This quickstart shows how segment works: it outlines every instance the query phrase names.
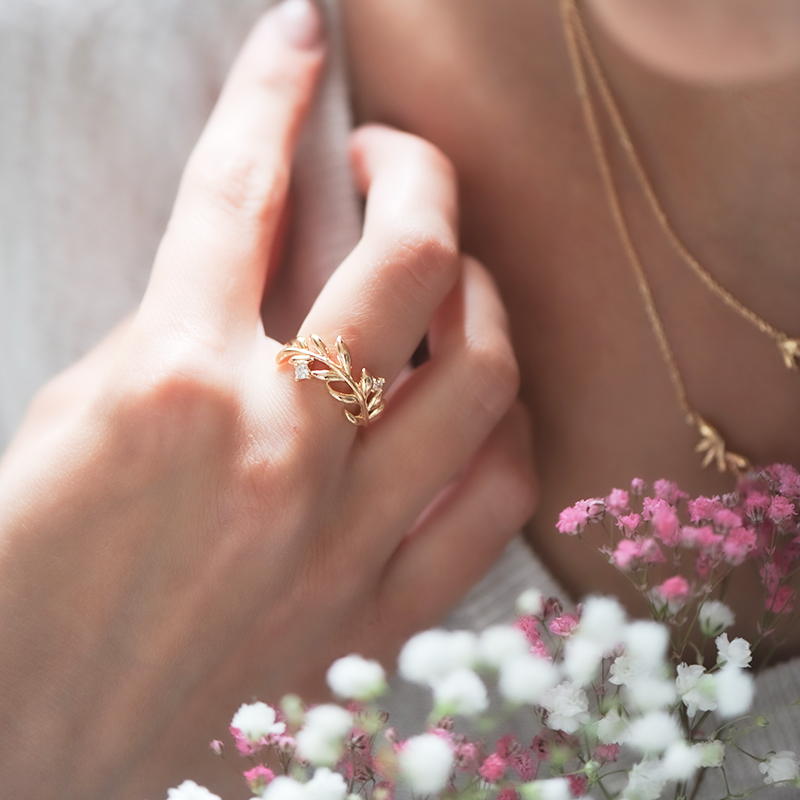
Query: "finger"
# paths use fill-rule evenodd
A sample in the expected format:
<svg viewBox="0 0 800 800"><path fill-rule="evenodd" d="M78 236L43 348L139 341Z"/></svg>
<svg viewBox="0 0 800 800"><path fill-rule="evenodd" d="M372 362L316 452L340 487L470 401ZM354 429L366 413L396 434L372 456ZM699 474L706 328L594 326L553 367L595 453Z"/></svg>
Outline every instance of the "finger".
<svg viewBox="0 0 800 800"><path fill-rule="evenodd" d="M380 594L384 618L407 626L408 632L436 624L489 569L509 542L533 513L537 496L537 488L530 451L530 434L526 411L516 403L484 444L469 467L457 483L440 496L415 529L402 543L387 567Z"/></svg>
<svg viewBox="0 0 800 800"><path fill-rule="evenodd" d="M331 343L341 334L359 366L391 381L407 361L423 337L435 311L454 284L459 274L457 215L457 188L452 166L437 149L419 138L383 127L370 126L355 133L352 149L357 178L368 193L364 232L360 243L329 280L301 328L301 333L315 333Z"/></svg>
<svg viewBox="0 0 800 800"><path fill-rule="evenodd" d="M171 220L156 259L142 313L152 312L162 320L165 308L170 318L183 322L187 317L211 326L215 331L238 327L251 332L260 307L267 266L286 197L292 154L323 57L320 13L309 0L286 0L263 16L248 38L229 75L218 103L186 166Z"/></svg>
<svg viewBox="0 0 800 800"><path fill-rule="evenodd" d="M367 431L355 465L359 478L387 488L372 500L372 517L402 520L400 536L407 529L440 489L461 471L514 402L518 389L518 370L509 337L505 311L493 281L484 268L473 259L465 258L462 278L439 309L434 326L436 345L429 360L412 374L393 395L385 411L383 424ZM387 539L383 544L391 552L397 542Z"/></svg>

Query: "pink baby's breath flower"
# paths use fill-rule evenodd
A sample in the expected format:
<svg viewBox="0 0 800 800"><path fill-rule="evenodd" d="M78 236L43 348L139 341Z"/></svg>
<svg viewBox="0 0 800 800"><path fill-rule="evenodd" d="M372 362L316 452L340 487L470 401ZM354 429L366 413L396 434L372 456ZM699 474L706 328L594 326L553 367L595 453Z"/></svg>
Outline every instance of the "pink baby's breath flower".
<svg viewBox="0 0 800 800"><path fill-rule="evenodd" d="M617 522L618 527L620 528L625 536L629 538L635 534L642 520L641 516L635 512L627 515L619 516Z"/></svg>
<svg viewBox="0 0 800 800"><path fill-rule="evenodd" d="M442 726L441 721L439 727L431 728L428 732L443 739L455 750L454 738L452 732L452 718L445 718L445 724L449 723L448 727Z"/></svg>
<svg viewBox="0 0 800 800"><path fill-rule="evenodd" d="M537 767L530 754L526 752L520 752L510 761L510 765L518 775L522 781L526 781L535 780L537 773Z"/></svg>
<svg viewBox="0 0 800 800"><path fill-rule="evenodd" d="M584 797L588 788L588 779L586 775L580 774L566 776L570 792L573 798L580 798Z"/></svg>
<svg viewBox="0 0 800 800"><path fill-rule="evenodd" d="M707 580L710 576L712 570L714 566L714 561L708 553L701 553L696 559L694 567L695 574L702 580Z"/></svg>
<svg viewBox="0 0 800 800"><path fill-rule="evenodd" d="M768 594L766 602L766 610L779 614L784 613L789 613L793 610L796 593L790 586L783 585L773 593Z"/></svg>
<svg viewBox="0 0 800 800"><path fill-rule="evenodd" d="M677 483L663 479L655 481L653 487L655 498L663 500L669 504L674 506L680 500L689 498L687 494L678 488Z"/></svg>
<svg viewBox="0 0 800 800"><path fill-rule="evenodd" d="M258 765L253 768L243 773L245 779L251 792L260 795L268 784L275 778L273 771L262 765Z"/></svg>
<svg viewBox="0 0 800 800"><path fill-rule="evenodd" d="M552 661L552 655L546 643L540 638L539 640L531 645L530 652L531 655L544 659L548 661Z"/></svg>
<svg viewBox="0 0 800 800"><path fill-rule="evenodd" d="M640 543L632 539L623 539L618 544L612 556L612 560L617 567L625 571L631 569L633 564L639 559L640 551Z"/></svg>
<svg viewBox="0 0 800 800"><path fill-rule="evenodd" d="M698 528L691 525L686 525L681 527L680 536L680 542L683 547L688 548L694 548L697 544L697 534Z"/></svg>
<svg viewBox="0 0 800 800"><path fill-rule="evenodd" d="M759 491L750 492L745 501L745 511L748 517L754 522L758 522L762 521L770 505L770 498L765 492Z"/></svg>
<svg viewBox="0 0 800 800"><path fill-rule="evenodd" d="M252 741L238 729L230 726L230 732L233 737L238 752L244 757L252 756L261 749L261 744Z"/></svg>
<svg viewBox="0 0 800 800"><path fill-rule="evenodd" d="M537 619L530 616L524 616L517 619L513 626L524 633L530 645L530 654L546 659L548 661L552 660L552 655L541 637Z"/></svg>
<svg viewBox="0 0 800 800"><path fill-rule="evenodd" d="M634 478L631 482L631 492L636 496L641 496L643 493L646 486L645 482L640 478Z"/></svg>
<svg viewBox="0 0 800 800"><path fill-rule="evenodd" d="M717 534L711 526L706 525L695 529L695 546L706 553L711 553L722 545L724 538L721 534Z"/></svg>
<svg viewBox="0 0 800 800"><path fill-rule="evenodd" d="M490 783L495 783L505 775L506 763L498 753L494 753L485 759L478 772L481 778Z"/></svg>
<svg viewBox="0 0 800 800"><path fill-rule="evenodd" d="M787 498L779 495L773 497L770 506L768 513L769 518L777 524L779 524L791 518L796 514L794 506Z"/></svg>
<svg viewBox="0 0 800 800"><path fill-rule="evenodd" d="M642 518L647 521L652 521L653 514L657 507L663 502L656 498L650 497L648 496L643 499L642 510Z"/></svg>
<svg viewBox="0 0 800 800"><path fill-rule="evenodd" d="M293 736L285 734L281 734L274 736L273 744L279 752L287 754L293 754L296 749L296 741Z"/></svg>
<svg viewBox="0 0 800 800"><path fill-rule="evenodd" d="M507 787L498 793L496 800L519 800L519 795L514 787Z"/></svg>
<svg viewBox="0 0 800 800"><path fill-rule="evenodd" d="M606 510L605 501L600 498L591 498L586 500L580 501L579 505L582 505L587 514L589 521L594 522L602 521L604 515Z"/></svg>
<svg viewBox="0 0 800 800"><path fill-rule="evenodd" d="M722 547L725 560L732 565L738 565L744 562L749 554L755 549L757 541L756 536L754 532L743 527L738 527L732 529L725 538Z"/></svg>
<svg viewBox="0 0 800 800"><path fill-rule="evenodd" d="M657 563L666 562L666 559L658 543L652 538L647 538L641 541L639 551L639 558L645 563Z"/></svg>
<svg viewBox="0 0 800 800"><path fill-rule="evenodd" d="M676 546L680 540L680 523L675 509L665 501L658 499L652 509L652 523L654 531L657 537L668 546Z"/></svg>
<svg viewBox="0 0 800 800"><path fill-rule="evenodd" d="M629 495L627 491L615 488L611 492L605 500L606 510L615 517L619 516L629 509Z"/></svg>
<svg viewBox="0 0 800 800"><path fill-rule="evenodd" d="M551 758L550 747L549 743L541 733L535 737L532 741L530 748L533 753L539 761L546 762Z"/></svg>
<svg viewBox="0 0 800 800"><path fill-rule="evenodd" d="M791 499L800 499L800 474L793 466L786 464L777 464L770 468L779 485L779 490L782 494Z"/></svg>
<svg viewBox="0 0 800 800"><path fill-rule="evenodd" d="M688 507L692 523L697 523L702 521L713 520L716 512L724 507L719 498L715 497L711 498L701 496L688 502Z"/></svg>
<svg viewBox="0 0 800 800"><path fill-rule="evenodd" d="M570 535L577 535L583 531L588 520L589 516L586 510L579 504L565 509L560 514L556 526L559 532Z"/></svg>
<svg viewBox="0 0 800 800"><path fill-rule="evenodd" d="M579 620L577 616L571 613L567 613L554 619L549 623L548 627L551 633L562 638L566 638L572 635L579 624Z"/></svg>
<svg viewBox="0 0 800 800"><path fill-rule="evenodd" d="M741 515L731 509L724 507L715 512L713 519L714 522L717 527L724 530L728 530L735 527L741 526L743 521L742 520Z"/></svg>
<svg viewBox="0 0 800 800"><path fill-rule="evenodd" d="M521 779L525 781L533 780L536 776L536 767L529 751L521 746L511 734L504 736L497 742L496 749L496 753L503 759L507 766L514 770Z"/></svg>
<svg viewBox="0 0 800 800"><path fill-rule="evenodd" d="M617 744L598 744L595 749L594 754L594 758L600 762L603 763L615 762L619 756L620 750L620 746Z"/></svg>
<svg viewBox="0 0 800 800"><path fill-rule="evenodd" d="M458 769L466 771L472 771L477 770L479 761L479 751L477 745L471 742L464 742L457 747L455 751L455 763Z"/></svg>
<svg viewBox="0 0 800 800"><path fill-rule="evenodd" d="M545 602L544 611L544 618L552 616L558 616L563 613L563 605L557 597L548 597Z"/></svg>
<svg viewBox="0 0 800 800"><path fill-rule="evenodd" d="M681 575L675 575L662 583L657 589L658 594L668 603L682 605L690 595L690 587L686 579Z"/></svg>
<svg viewBox="0 0 800 800"><path fill-rule="evenodd" d="M212 740L209 744L210 749L217 755L222 756L224 752L225 747L223 742L219 740Z"/></svg>
<svg viewBox="0 0 800 800"><path fill-rule="evenodd" d="M525 615L517 618L513 625L513 627L521 631L525 636L531 645L540 640L541 636L538 626L538 621L536 617Z"/></svg>

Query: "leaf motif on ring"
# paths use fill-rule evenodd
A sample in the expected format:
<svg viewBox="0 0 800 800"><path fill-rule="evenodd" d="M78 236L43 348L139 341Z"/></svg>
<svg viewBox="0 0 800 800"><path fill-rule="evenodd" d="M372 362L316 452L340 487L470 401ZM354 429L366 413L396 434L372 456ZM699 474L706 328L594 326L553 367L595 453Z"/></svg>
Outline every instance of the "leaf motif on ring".
<svg viewBox="0 0 800 800"><path fill-rule="evenodd" d="M325 381L329 392L332 397L345 405L345 415L352 424L361 426L378 417L384 407L383 397L384 379L373 377L363 368L359 381L352 376L352 360L350 352L341 336L336 339L335 352L328 348L319 336L313 334L309 337L297 337L282 348L276 359L279 364L287 361L295 367L295 380L303 380L313 378ZM323 364L325 369L309 369L316 362ZM335 388L333 384L343 384L347 386L347 391Z"/></svg>

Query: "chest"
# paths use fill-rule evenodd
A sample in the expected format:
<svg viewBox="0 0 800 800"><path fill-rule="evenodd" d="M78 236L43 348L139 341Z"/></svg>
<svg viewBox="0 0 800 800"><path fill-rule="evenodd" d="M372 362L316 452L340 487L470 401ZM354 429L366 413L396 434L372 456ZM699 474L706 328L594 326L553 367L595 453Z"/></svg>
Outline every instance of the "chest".
<svg viewBox="0 0 800 800"><path fill-rule="evenodd" d="M701 468L693 450L698 436L687 424L642 301L641 290L616 231L584 125L555 3L458 3L445 0L435 5L414 0L399 9L387 2L356 3L346 3L357 110L360 118L390 123L434 141L455 163L461 182L463 248L480 258L495 275L507 304L523 378L522 397L533 414L536 458L543 493L540 507L528 533L540 555L566 588L579 595L589 590L621 591L599 558L575 559L575 545L556 535L554 525L559 511L579 498L606 494L614 486L626 487L632 477L674 479L691 494L729 491L732 479ZM800 379L783 368L773 346L703 288L670 249L617 149L608 154L665 331L693 406L728 435L731 448L741 450L757 463L800 459L800 434L795 423L800 402Z"/></svg>

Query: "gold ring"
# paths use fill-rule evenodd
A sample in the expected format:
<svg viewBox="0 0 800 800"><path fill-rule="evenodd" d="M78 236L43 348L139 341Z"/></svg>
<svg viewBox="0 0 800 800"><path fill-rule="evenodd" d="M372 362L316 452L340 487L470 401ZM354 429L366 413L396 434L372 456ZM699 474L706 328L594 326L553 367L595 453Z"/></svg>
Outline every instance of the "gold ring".
<svg viewBox="0 0 800 800"><path fill-rule="evenodd" d="M296 381L314 378L325 381L329 392L334 398L345 405L344 414L350 422L357 426L364 426L379 416L384 408L383 396L384 378L371 376L364 368L359 379L353 377L350 352L341 336L336 339L335 351L328 348L319 336L313 334L308 337L297 337L285 345L277 355L277 364L288 362L294 366ZM348 389L342 390L334 388L334 384L345 385ZM316 363L324 365L324 369L311 369Z"/></svg>

